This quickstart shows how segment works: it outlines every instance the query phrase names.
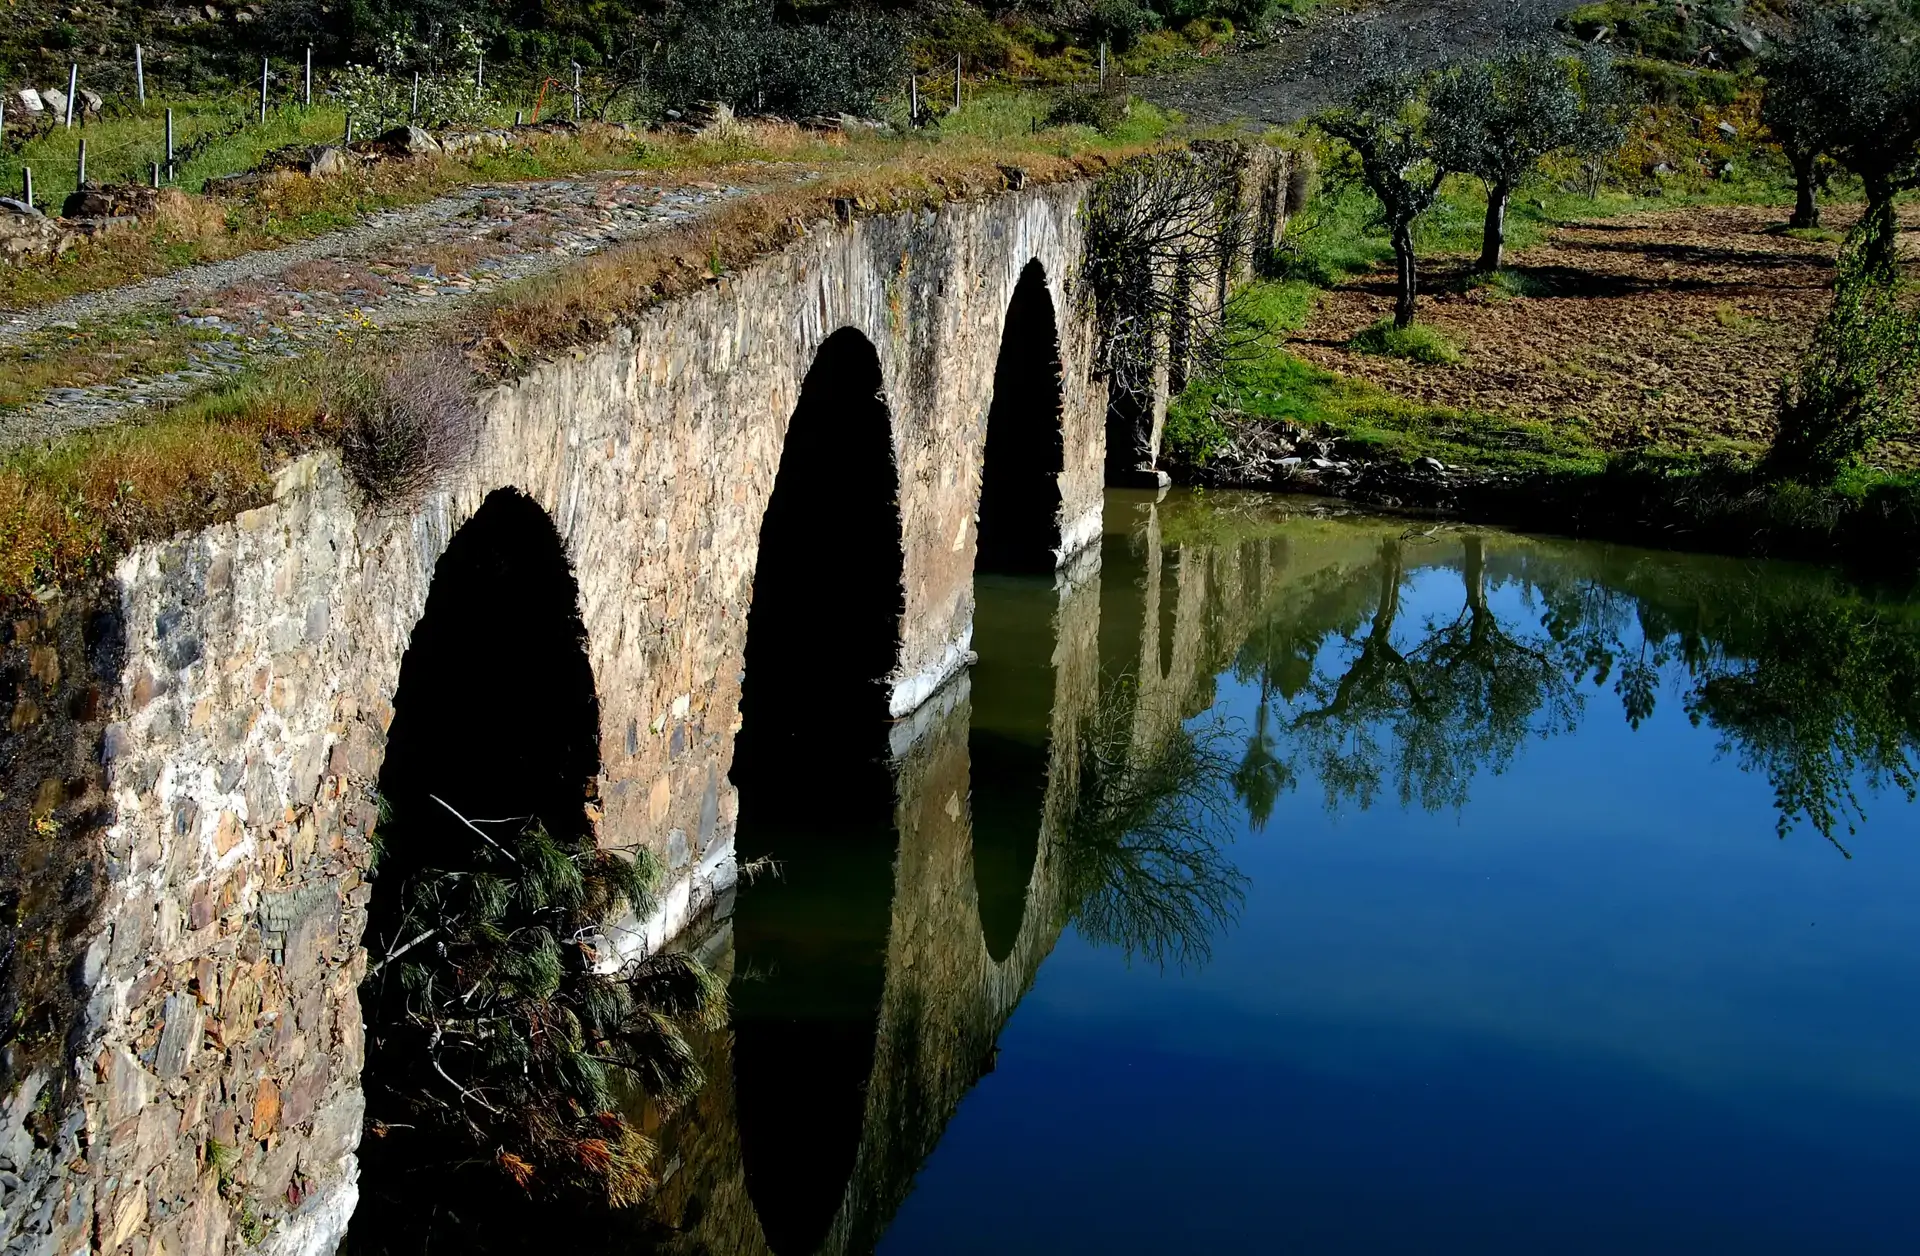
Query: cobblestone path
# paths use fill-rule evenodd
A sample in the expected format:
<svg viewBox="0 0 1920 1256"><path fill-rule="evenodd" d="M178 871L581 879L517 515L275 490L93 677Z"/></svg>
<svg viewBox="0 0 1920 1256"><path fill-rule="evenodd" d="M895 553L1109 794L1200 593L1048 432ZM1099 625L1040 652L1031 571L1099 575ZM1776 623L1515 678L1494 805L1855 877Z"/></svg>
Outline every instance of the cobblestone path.
<svg viewBox="0 0 1920 1256"><path fill-rule="evenodd" d="M412 209L374 216L357 228L298 245L191 269L138 285L80 297L0 322L0 353L30 334L82 328L92 319L115 318L195 329L183 369L81 387L57 388L0 414L0 449L124 419L140 408L176 401L252 366L314 352L340 337L396 329L443 317L478 296L646 233L690 220L724 201L753 192L759 182L673 184L624 172L579 178L479 185ZM769 167L767 183L795 175Z"/></svg>

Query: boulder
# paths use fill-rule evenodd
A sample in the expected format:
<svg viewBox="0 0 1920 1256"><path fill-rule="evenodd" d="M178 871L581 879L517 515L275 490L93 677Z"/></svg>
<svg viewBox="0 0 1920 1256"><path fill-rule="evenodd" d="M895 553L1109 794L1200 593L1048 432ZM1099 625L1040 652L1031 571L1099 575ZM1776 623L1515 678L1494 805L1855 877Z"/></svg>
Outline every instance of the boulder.
<svg viewBox="0 0 1920 1256"><path fill-rule="evenodd" d="M47 88L38 93L46 108L55 114L64 116L67 106L67 98L65 93L57 88Z"/></svg>
<svg viewBox="0 0 1920 1256"><path fill-rule="evenodd" d="M345 174L358 164L360 157L348 150L336 145L316 145L296 144L273 150L266 154L256 168L256 172L294 172L317 178L334 177Z"/></svg>
<svg viewBox="0 0 1920 1256"><path fill-rule="evenodd" d="M441 144L425 129L412 125L403 125L391 129L370 140L355 144L356 151L379 157L396 158L422 156L441 152Z"/></svg>
<svg viewBox="0 0 1920 1256"><path fill-rule="evenodd" d="M315 148L308 163L306 173L314 178L335 177L348 173L357 164L357 159L347 150L338 146L328 145Z"/></svg>
<svg viewBox="0 0 1920 1256"><path fill-rule="evenodd" d="M87 89L79 89L78 94L80 98L80 108L85 114L98 116L102 112L104 105L103 99L99 94Z"/></svg>
<svg viewBox="0 0 1920 1256"><path fill-rule="evenodd" d="M17 199L10 197L0 197L0 213L30 217L45 217L40 210Z"/></svg>
<svg viewBox="0 0 1920 1256"><path fill-rule="evenodd" d="M155 189L143 184L89 184L82 186L67 197L62 210L63 216L72 219L152 219L165 207L184 212L188 206L185 194L174 188Z"/></svg>
<svg viewBox="0 0 1920 1256"><path fill-rule="evenodd" d="M207 179L203 191L210 196L237 196L244 195L284 182L294 176L292 171L263 171L227 175Z"/></svg>
<svg viewBox="0 0 1920 1256"><path fill-rule="evenodd" d="M39 114L45 112L46 107L39 92L35 89L28 87L20 90L15 94L21 109L30 114Z"/></svg>
<svg viewBox="0 0 1920 1256"><path fill-rule="evenodd" d="M0 215L0 256L10 261L52 257L72 247L74 237L61 224L38 213L9 212Z"/></svg>
<svg viewBox="0 0 1920 1256"><path fill-rule="evenodd" d="M461 156L482 152L503 151L509 147L510 139L505 131L483 131L446 134L439 139L439 148L448 155Z"/></svg>

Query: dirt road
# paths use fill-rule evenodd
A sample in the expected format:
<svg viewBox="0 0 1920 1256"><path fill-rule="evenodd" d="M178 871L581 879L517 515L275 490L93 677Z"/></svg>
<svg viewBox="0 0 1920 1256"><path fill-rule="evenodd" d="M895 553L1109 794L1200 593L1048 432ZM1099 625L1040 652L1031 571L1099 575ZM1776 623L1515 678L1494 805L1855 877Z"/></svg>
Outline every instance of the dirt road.
<svg viewBox="0 0 1920 1256"><path fill-rule="evenodd" d="M1134 81L1134 91L1162 107L1179 110L1191 121L1204 124L1282 125L1295 122L1338 99L1351 75L1339 53L1369 32L1384 31L1404 41L1419 64L1432 65L1494 46L1505 28L1541 28L1577 5L1573 0L1387 0L1364 10L1322 13L1265 44L1223 54L1181 75Z"/></svg>

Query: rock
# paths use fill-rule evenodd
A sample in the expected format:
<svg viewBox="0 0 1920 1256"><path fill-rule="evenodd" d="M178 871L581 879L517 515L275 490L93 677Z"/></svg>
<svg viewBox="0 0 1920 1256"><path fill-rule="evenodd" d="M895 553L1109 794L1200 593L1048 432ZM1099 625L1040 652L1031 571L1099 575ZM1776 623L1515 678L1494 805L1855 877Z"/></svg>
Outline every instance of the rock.
<svg viewBox="0 0 1920 1256"><path fill-rule="evenodd" d="M1715 128L1719 135L1728 140L1738 139L1738 129L1728 122L1722 121L1717 124Z"/></svg>
<svg viewBox="0 0 1920 1256"><path fill-rule="evenodd" d="M45 112L46 107L38 91L29 87L20 90L16 93L16 97L22 109L29 114L37 114Z"/></svg>
<svg viewBox="0 0 1920 1256"><path fill-rule="evenodd" d="M1659 162L1652 167L1649 173L1656 177L1662 177L1670 175L1674 172L1672 166L1665 162Z"/></svg>
<svg viewBox="0 0 1920 1256"><path fill-rule="evenodd" d="M72 247L74 235L57 222L37 213L10 213L0 216L0 256L11 260L52 257Z"/></svg>
<svg viewBox="0 0 1920 1256"><path fill-rule="evenodd" d="M43 89L39 94L47 109L58 115L64 115L67 107L67 98L65 93L56 88Z"/></svg>
<svg viewBox="0 0 1920 1256"><path fill-rule="evenodd" d="M1729 160L1720 164L1716 171L1716 176L1722 180L1731 179L1736 173L1735 163Z"/></svg>
<svg viewBox="0 0 1920 1256"><path fill-rule="evenodd" d="M886 122L876 119L859 117L851 114L842 113L838 118L839 129L848 133L863 131L868 133L884 135L893 133L893 128Z"/></svg>
<svg viewBox="0 0 1920 1256"><path fill-rule="evenodd" d="M1444 474L1446 470L1445 464L1434 458L1424 456L1414 461L1413 465L1416 470L1430 474Z"/></svg>
<svg viewBox="0 0 1920 1256"><path fill-rule="evenodd" d="M233 196L244 195L286 181L294 173L287 171L268 171L226 175L208 179L203 189L208 196Z"/></svg>
<svg viewBox="0 0 1920 1256"><path fill-rule="evenodd" d="M503 151L509 147L510 139L506 131L485 131L450 134L442 137L438 142L440 150L448 155L465 155L485 151Z"/></svg>
<svg viewBox="0 0 1920 1256"><path fill-rule="evenodd" d="M355 160L350 152L342 147L329 145L317 147L307 165L306 173L311 177L319 178L336 177L346 174L354 167Z"/></svg>
<svg viewBox="0 0 1920 1256"><path fill-rule="evenodd" d="M388 130L365 144L365 148L373 150L376 155L391 157L411 157L442 152L442 147L428 131L417 126L403 125Z"/></svg>
<svg viewBox="0 0 1920 1256"><path fill-rule="evenodd" d="M86 89L80 89L78 93L80 98L81 109L85 114L98 116L103 110L104 104L103 98L93 91Z"/></svg>
<svg viewBox="0 0 1920 1256"><path fill-rule="evenodd" d="M0 197L0 210L4 213L36 218L45 217L40 210L12 197Z"/></svg>
<svg viewBox="0 0 1920 1256"><path fill-rule="evenodd" d="M1003 165L999 168L1005 180L1008 189L1014 191L1023 190L1028 175L1024 168L1008 165Z"/></svg>
<svg viewBox="0 0 1920 1256"><path fill-rule="evenodd" d="M174 188L155 189L143 184L89 184L84 185L68 196L61 211L65 217L77 219L123 218L148 219L155 217L163 208L183 212L189 207L185 194Z"/></svg>

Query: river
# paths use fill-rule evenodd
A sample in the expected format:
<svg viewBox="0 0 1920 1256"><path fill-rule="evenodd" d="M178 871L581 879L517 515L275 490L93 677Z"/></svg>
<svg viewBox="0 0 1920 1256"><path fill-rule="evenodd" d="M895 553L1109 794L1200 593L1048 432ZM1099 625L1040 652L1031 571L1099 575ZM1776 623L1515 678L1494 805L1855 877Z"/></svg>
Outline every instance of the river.
<svg viewBox="0 0 1920 1256"><path fill-rule="evenodd" d="M1920 604L1813 567L1693 556L1378 517L1295 498L1178 492L1110 494L1102 546L1059 577L980 577L972 674L890 738L743 781L738 847L751 875L693 945L729 980L730 1024L696 1044L708 1081L694 1102L650 1119L662 1183L650 1204L614 1226L605 1250L687 1253L937 1252L1911 1252L1920 1222L1920 813L1909 805L1920 719Z"/></svg>

